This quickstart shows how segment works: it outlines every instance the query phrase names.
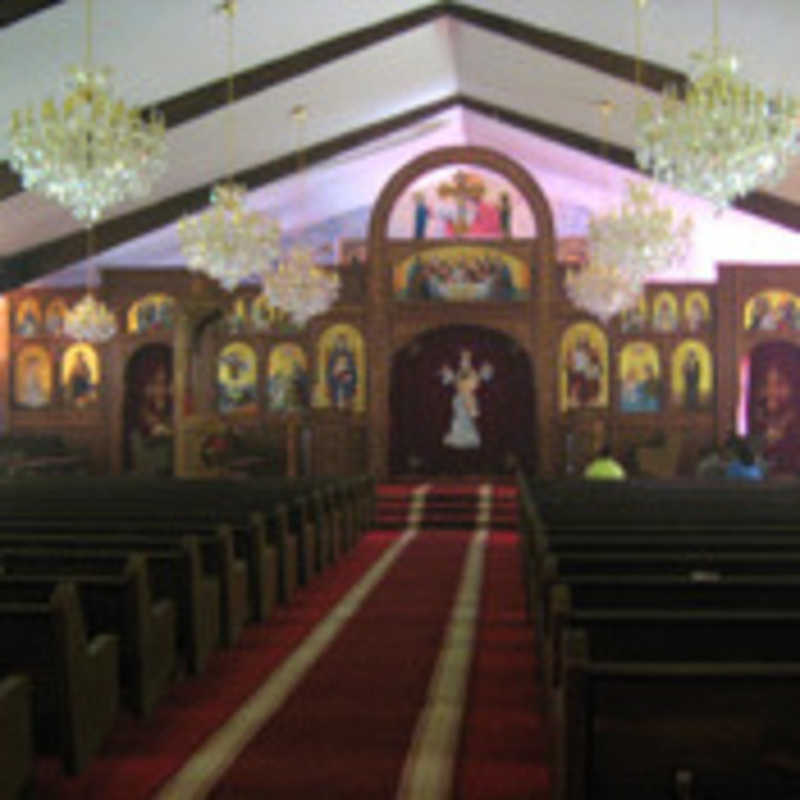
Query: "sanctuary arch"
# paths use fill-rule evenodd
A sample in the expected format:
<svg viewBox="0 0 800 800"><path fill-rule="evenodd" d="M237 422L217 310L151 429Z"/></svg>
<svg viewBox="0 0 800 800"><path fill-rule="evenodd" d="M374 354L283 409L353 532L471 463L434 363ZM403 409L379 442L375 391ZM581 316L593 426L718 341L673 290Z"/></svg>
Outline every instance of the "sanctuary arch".
<svg viewBox="0 0 800 800"><path fill-rule="evenodd" d="M430 410L442 415L442 397L453 391L463 351L468 352L483 385L476 393L488 392L497 405L517 403L522 419L518 424L526 466L550 472L554 466L551 421L556 408L552 380L546 380L552 370L553 349L548 336L551 326L555 249L552 213L541 188L524 169L498 152L476 147L449 147L427 153L403 167L388 181L374 208L369 231L369 261L365 315L369 365L369 465L378 475L425 472L490 474L511 469L500 442L481 440L480 447L469 446L464 428L456 424L449 441L427 465L400 431L410 424L409 409L412 405L420 428L438 424L438 429L421 431L420 444L448 438L447 420L424 415L425 397L431 397ZM518 354L516 378L492 365L492 347L504 349ZM439 357L442 361L433 375L421 376L416 384L407 378L411 356L433 365ZM524 392L518 403L512 397L513 391ZM491 425L484 433L490 438L497 433ZM478 455L492 453L488 462Z"/></svg>

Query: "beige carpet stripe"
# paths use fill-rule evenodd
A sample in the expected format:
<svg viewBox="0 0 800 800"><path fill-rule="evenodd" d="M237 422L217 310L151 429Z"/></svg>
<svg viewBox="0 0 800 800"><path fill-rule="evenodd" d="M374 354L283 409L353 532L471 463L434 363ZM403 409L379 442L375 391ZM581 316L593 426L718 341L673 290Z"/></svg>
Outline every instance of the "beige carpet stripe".
<svg viewBox="0 0 800 800"><path fill-rule="evenodd" d="M207 796L227 769L269 719L279 710L287 698L336 637L344 625L358 610L372 591L381 581L403 551L418 534L418 521L424 509L425 497L430 487L428 483L414 489L408 515L408 526L398 539L390 545L372 566L258 689L191 757L178 772L169 779L155 796L159 800L193 800Z"/></svg>
<svg viewBox="0 0 800 800"><path fill-rule="evenodd" d="M469 675L474 653L475 635L479 616L486 543L488 538L487 522L491 511L491 485L483 484L479 489L479 499L475 533L470 543L449 624L428 691L426 705L418 719L404 766L397 795L398 800L444 800L450 796L465 707Z"/></svg>

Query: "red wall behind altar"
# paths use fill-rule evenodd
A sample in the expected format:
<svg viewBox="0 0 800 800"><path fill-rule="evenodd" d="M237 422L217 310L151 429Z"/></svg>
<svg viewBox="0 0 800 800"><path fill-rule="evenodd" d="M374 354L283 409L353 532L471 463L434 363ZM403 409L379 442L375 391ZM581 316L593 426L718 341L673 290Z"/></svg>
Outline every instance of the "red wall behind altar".
<svg viewBox="0 0 800 800"><path fill-rule="evenodd" d="M534 466L535 440L534 423L535 413L531 368L526 354L512 339L496 331L476 326L448 326L420 335L393 358L390 394L390 460L392 473L453 474L471 474L509 472L515 458L531 470ZM479 437L479 446L458 447L447 445L444 440L453 430L455 384L445 383L442 377L443 367L457 372L463 350L470 351L472 365L476 371L488 365L475 393L479 415L473 420Z"/></svg>

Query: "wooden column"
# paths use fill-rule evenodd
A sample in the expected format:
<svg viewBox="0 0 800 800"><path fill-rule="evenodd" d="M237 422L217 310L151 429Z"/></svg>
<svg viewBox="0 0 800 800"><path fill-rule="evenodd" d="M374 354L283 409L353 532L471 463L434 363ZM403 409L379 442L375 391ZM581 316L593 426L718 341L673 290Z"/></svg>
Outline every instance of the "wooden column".
<svg viewBox="0 0 800 800"><path fill-rule="evenodd" d="M0 433L5 433L9 427L11 383L10 376L10 305L7 296L0 296L0 386L4 387L0 398Z"/></svg>

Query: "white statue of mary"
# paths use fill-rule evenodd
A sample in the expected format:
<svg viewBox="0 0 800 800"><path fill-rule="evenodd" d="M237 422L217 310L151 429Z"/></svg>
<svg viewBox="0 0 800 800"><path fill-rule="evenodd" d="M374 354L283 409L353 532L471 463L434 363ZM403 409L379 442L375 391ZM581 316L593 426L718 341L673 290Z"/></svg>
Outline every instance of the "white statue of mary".
<svg viewBox="0 0 800 800"><path fill-rule="evenodd" d="M443 438L443 445L458 449L475 449L480 447L481 439L475 420L479 417L479 408L476 392L481 382L490 380L493 375L493 367L486 362L477 371L472 364L472 354L467 348L461 351L459 366L455 371L445 364L439 371L444 385L453 384L455 389L452 401L452 416L449 429Z"/></svg>

